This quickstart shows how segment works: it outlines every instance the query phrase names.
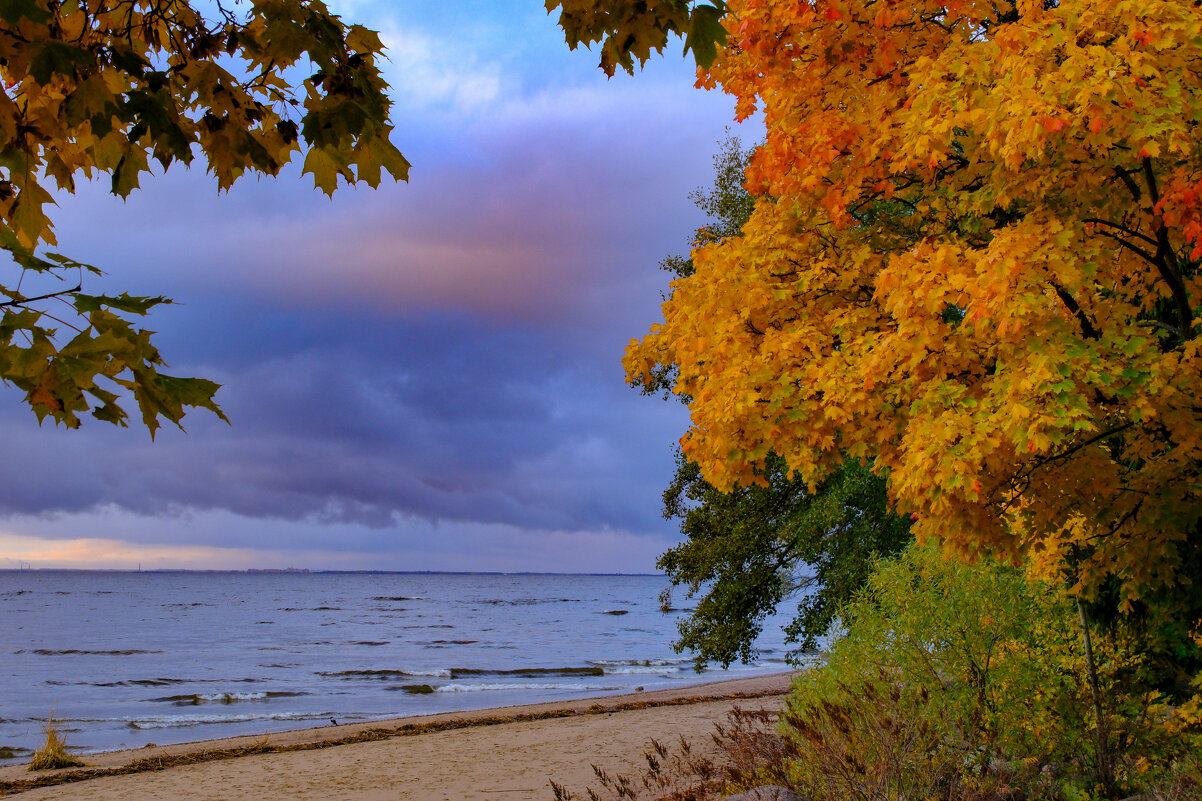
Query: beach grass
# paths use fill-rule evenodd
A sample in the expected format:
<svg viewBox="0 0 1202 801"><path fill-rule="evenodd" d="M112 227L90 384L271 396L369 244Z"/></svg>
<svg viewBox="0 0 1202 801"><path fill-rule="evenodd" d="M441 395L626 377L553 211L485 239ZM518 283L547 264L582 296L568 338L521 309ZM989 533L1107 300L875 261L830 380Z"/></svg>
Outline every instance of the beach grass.
<svg viewBox="0 0 1202 801"><path fill-rule="evenodd" d="M39 771L75 767L83 767L85 763L68 753L65 741L57 726L52 715L47 721L45 728L46 740L42 747L33 753L28 770L33 771Z"/></svg>

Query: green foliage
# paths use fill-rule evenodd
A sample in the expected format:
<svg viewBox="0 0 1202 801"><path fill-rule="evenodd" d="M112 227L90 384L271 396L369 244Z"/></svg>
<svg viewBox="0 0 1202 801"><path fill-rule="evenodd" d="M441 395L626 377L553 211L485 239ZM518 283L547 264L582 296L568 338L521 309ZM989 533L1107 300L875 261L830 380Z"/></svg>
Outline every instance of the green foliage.
<svg viewBox="0 0 1202 801"><path fill-rule="evenodd" d="M12 278L0 282L0 380L20 387L38 418L77 428L83 411L110 423L126 425L120 394L131 393L152 436L163 418L178 425L187 407L204 407L222 416L212 399L219 386L209 380L171 377L158 371L164 364L147 331L131 323L166 298L92 295L84 291L84 276L99 270L56 253L37 251L56 242L46 209L54 203L47 187L73 193L77 176L109 175L113 194L126 198L155 161L165 169L177 160L190 165L199 156L222 190L247 173L274 175L307 146L304 170L327 195L342 182L377 186L385 173L406 180L409 164L391 142L390 103L377 64L383 46L375 33L357 25L346 25L319 0L252 0L235 8L176 0L88 3L22 0L0 4L0 73L7 90L0 94L0 248L13 258ZM59 282L36 292L22 291L32 281Z"/></svg>
<svg viewBox="0 0 1202 801"><path fill-rule="evenodd" d="M561 8L558 23L565 33L566 40L572 50L582 44L588 47L597 42L601 43L599 65L611 78L619 66L632 74L636 58L641 66L650 58L652 52L661 53L671 35L684 37L684 53L692 51L699 67L709 68L717 57L717 48L726 43L727 35L721 21L727 7L723 0L711 0L712 4L698 3L688 0L662 0L652 3L624 0L600 4L592 0L545 0L548 13Z"/></svg>
<svg viewBox="0 0 1202 801"><path fill-rule="evenodd" d="M926 795L937 787L958 792L1024 784L1029 797L1063 797L1067 786L1092 794L1100 779L1094 744L1095 726L1101 724L1120 786L1132 791L1150 785L1198 744L1189 705L1173 708L1155 691L1138 644L1122 629L1092 631L1104 718L1094 721L1076 604L1062 588L1030 579L1019 568L986 562L970 567L928 546L912 546L897 559L882 561L862 591L843 611L844 634L832 646L825 666L801 673L789 702L790 723L810 747L800 749L797 776L829 777L836 763L852 773L888 776L886 783L896 791L926 782ZM815 778L808 788L817 801L843 797L828 780ZM888 770L902 750L907 754L900 772ZM891 799L889 792L859 797Z"/></svg>
<svg viewBox="0 0 1202 801"><path fill-rule="evenodd" d="M840 606L862 587L878 557L896 554L910 542L909 520L889 512L883 479L853 460L846 463L811 493L802 480L790 476L783 460L771 455L762 474L766 484L738 488L723 494L703 479L697 465L678 454L676 475L664 495L664 516L680 519L685 541L664 553L657 562L676 586L684 585L689 596L702 594L693 614L678 623L680 636L674 647L695 652L698 666L709 659L728 665L737 658L749 662L754 656L753 642L762 629L762 621L790 596L799 595L798 615L787 627L787 639L809 650L829 629Z"/></svg>

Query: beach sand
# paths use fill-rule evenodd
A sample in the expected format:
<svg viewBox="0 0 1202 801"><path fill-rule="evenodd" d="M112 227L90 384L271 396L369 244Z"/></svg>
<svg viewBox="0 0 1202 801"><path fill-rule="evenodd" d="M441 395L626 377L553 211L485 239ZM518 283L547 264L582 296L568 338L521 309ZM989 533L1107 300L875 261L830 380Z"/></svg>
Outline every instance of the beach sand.
<svg viewBox="0 0 1202 801"><path fill-rule="evenodd" d="M0 794L18 792L22 801L38 799L249 801L280 799L378 801L488 799L551 801L550 779L579 793L594 782L593 763L611 772L636 774L645 763L642 756L650 738L673 744L683 735L697 748L712 748L710 733L732 707L779 710L791 674L777 674L645 693L429 716L280 733L265 737L244 737L87 756L90 768L33 774L20 765L0 769ZM59 780L70 777L78 780L30 789L26 782Z"/></svg>

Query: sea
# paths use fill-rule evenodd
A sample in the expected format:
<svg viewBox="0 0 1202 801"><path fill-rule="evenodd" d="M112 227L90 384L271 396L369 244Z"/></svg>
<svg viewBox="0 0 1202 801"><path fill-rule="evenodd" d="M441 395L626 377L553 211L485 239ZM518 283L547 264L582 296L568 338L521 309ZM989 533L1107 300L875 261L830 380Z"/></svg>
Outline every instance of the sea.
<svg viewBox="0 0 1202 801"><path fill-rule="evenodd" d="M666 688L788 670L780 618L766 620L756 662L695 671L691 656L672 651L678 621L693 610L677 592L678 607L663 610L659 597L669 580L655 575L603 575L243 572L0 571L0 765L25 760L43 742L50 717L75 751L85 753L346 723Z"/></svg>

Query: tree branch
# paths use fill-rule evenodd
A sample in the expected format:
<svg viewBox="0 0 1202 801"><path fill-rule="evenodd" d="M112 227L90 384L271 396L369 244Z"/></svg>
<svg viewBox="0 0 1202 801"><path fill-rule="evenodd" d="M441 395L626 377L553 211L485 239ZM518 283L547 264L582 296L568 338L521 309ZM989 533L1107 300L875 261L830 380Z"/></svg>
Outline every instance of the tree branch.
<svg viewBox="0 0 1202 801"><path fill-rule="evenodd" d="M5 301L0 302L0 308L23 306L30 303L42 300L55 298L81 291L83 286L79 283L76 287L29 298L22 298Z"/></svg>
<svg viewBox="0 0 1202 801"><path fill-rule="evenodd" d="M1115 170L1116 175L1126 186L1131 193L1134 199L1138 204L1142 197L1142 192L1139 186L1131 176L1130 172L1116 167Z"/></svg>
<svg viewBox="0 0 1202 801"><path fill-rule="evenodd" d="M1100 433L1090 438L1070 447L1059 453L1040 460L1035 464L1024 474L1024 478L1029 477L1034 471L1055 461L1063 460L1075 453L1098 442L1135 426L1134 422L1128 422L1124 424Z"/></svg>
<svg viewBox="0 0 1202 801"><path fill-rule="evenodd" d="M1086 218L1082 222L1104 225L1114 228L1134 237L1138 238L1151 245L1156 246L1159 244L1156 240L1146 235L1131 229L1121 224L1098 218Z"/></svg>
<svg viewBox="0 0 1202 801"><path fill-rule="evenodd" d="M1158 248L1155 263L1162 277L1168 286L1175 302L1179 325L1185 339L1192 337L1192 312L1187 291L1180 275L1175 252L1169 240L1167 227L1161 221L1156 231ZM1143 160L1143 172L1154 208L1159 203L1160 198L1151 159L1146 157Z"/></svg>
<svg viewBox="0 0 1202 801"><path fill-rule="evenodd" d="M1137 321L1135 325L1139 327L1152 327L1161 329L1184 341L1183 332L1177 328L1168 324L1154 320Z"/></svg>
<svg viewBox="0 0 1202 801"><path fill-rule="evenodd" d="M1083 336L1088 339L1099 339L1099 333L1073 296L1063 286L1056 282L1051 282L1057 295L1077 320L1081 328Z"/></svg>
<svg viewBox="0 0 1202 801"><path fill-rule="evenodd" d="M1112 239L1141 257L1150 263L1159 267L1156 255L1148 252L1136 246L1119 236L1108 231L1097 231L1098 234Z"/></svg>

